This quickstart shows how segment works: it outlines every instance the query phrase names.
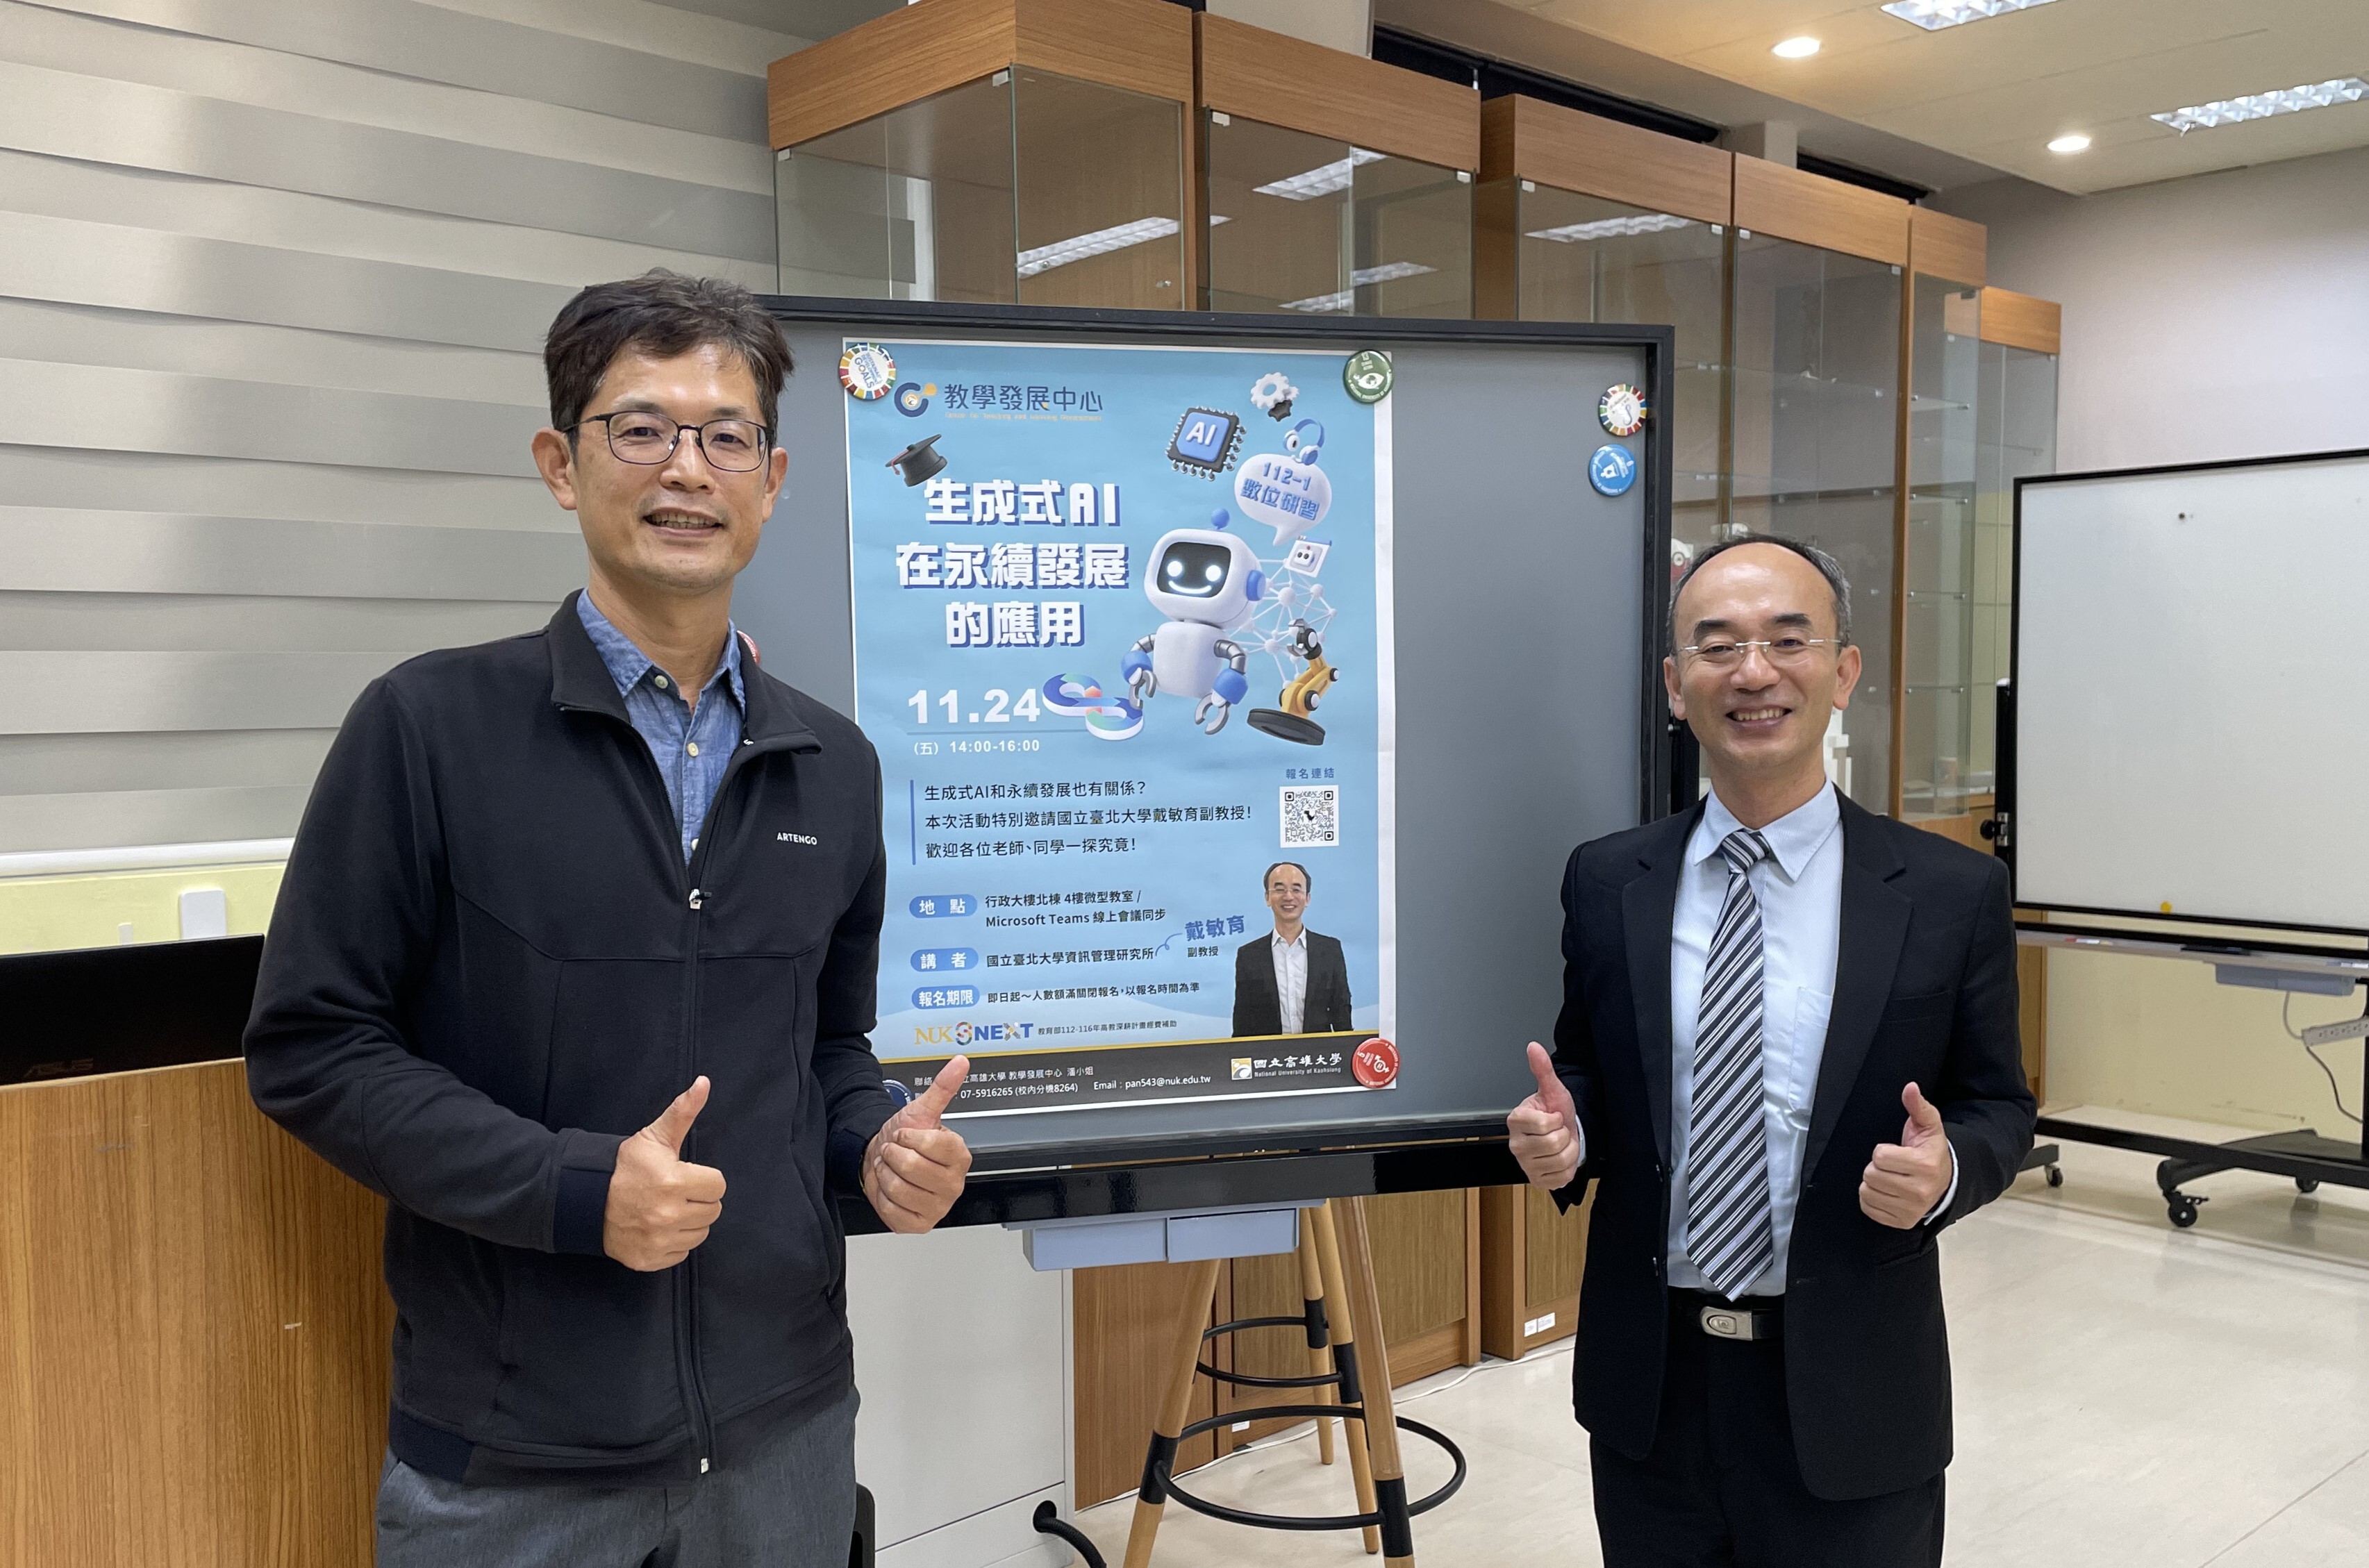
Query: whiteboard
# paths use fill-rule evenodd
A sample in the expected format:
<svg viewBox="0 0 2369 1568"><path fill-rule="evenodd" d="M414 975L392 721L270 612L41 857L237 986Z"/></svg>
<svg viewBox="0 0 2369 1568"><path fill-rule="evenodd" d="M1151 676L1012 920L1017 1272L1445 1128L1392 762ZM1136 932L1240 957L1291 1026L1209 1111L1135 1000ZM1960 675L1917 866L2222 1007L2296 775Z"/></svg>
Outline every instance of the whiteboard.
<svg viewBox="0 0 2369 1568"><path fill-rule="evenodd" d="M2360 931L2369 928L2369 452L2174 469L2027 480L2019 489L2016 585L2014 845L2018 902L2039 907Z"/></svg>

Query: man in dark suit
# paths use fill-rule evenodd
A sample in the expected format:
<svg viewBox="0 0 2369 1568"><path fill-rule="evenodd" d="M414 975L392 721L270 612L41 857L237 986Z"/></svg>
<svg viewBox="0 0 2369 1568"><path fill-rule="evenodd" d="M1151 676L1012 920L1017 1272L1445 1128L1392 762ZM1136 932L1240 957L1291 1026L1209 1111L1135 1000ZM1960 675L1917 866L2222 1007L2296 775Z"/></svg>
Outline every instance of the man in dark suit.
<svg viewBox="0 0 2369 1568"><path fill-rule="evenodd" d="M1283 861L1269 867L1264 878L1265 898L1276 919L1273 933L1238 948L1232 1033L1237 1036L1310 1034L1352 1030L1350 992L1343 950L1337 939L1306 930L1302 922L1312 885L1305 867Z"/></svg>
<svg viewBox="0 0 2369 1568"><path fill-rule="evenodd" d="M2013 935L2005 868L1986 855L1859 808L1825 778L1821 738L1860 675L1844 575L1823 551L1750 536L1702 553L1677 587L1665 677L1673 708L1699 738L1711 789L1698 808L1581 846L1563 877L1565 994L1552 1053L1528 1047L1538 1091L1509 1116L1510 1146L1532 1181L1569 1206L1596 1182L1575 1356L1575 1411L1590 1433L1596 1509L1607 1566L1723 1564L1896 1568L1940 1562L1944 1470L1951 1455L1951 1389L1936 1233L2004 1191L2031 1145L2035 1109L2020 1065Z"/></svg>

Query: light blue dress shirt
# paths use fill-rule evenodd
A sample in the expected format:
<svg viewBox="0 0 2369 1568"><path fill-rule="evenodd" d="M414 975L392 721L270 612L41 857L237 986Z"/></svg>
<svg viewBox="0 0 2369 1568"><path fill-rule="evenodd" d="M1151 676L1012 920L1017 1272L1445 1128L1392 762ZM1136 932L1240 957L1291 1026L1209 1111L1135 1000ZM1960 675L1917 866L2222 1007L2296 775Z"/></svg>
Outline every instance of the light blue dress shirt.
<svg viewBox="0 0 2369 1568"><path fill-rule="evenodd" d="M1772 1297L1785 1291L1788 1253L1803 1173L1802 1166L1837 972L1841 885L1846 853L1837 794L1831 784L1803 806L1759 830L1773 854L1747 872L1760 911L1763 945L1763 1113L1774 1247L1771 1266L1738 1294ZM1688 1150L1698 1023L1705 967L1730 873L1718 846L1742 826L1713 791L1686 847L1673 921L1671 956L1672 1083L1670 1119L1672 1184L1667 1246L1667 1282L1672 1288L1703 1289L1702 1277L1686 1251ZM1953 1150L1951 1186L1926 1219L1947 1208L1957 1185Z"/></svg>
<svg viewBox="0 0 2369 1568"><path fill-rule="evenodd" d="M728 623L723 658L692 705L685 704L671 679L596 608L588 591L578 595L578 617L624 698L629 720L647 746L662 777L679 829L684 860L688 864L731 758L742 738L745 704L740 641L737 626Z"/></svg>
<svg viewBox="0 0 2369 1568"><path fill-rule="evenodd" d="M1763 947L1763 1111L1774 1246L1773 1262L1742 1294L1776 1295L1785 1288L1787 1253L1802 1178L1802 1167L1837 973L1844 843L1837 798L1831 784L1807 803L1759 830L1773 853L1747 873L1759 906ZM1686 1252L1688 1149L1698 1021L1708 952L1731 874L1718 846L1742 826L1713 792L1685 849L1673 921L1671 955L1672 1082L1669 1167L1674 1173L1670 1201L1667 1283L1674 1288L1703 1288L1701 1276Z"/></svg>

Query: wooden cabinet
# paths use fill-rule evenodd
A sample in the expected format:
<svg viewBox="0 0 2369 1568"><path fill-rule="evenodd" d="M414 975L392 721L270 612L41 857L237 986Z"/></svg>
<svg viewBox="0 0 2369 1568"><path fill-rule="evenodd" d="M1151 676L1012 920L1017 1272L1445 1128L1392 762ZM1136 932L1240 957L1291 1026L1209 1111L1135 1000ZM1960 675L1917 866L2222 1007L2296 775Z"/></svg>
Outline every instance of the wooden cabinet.
<svg viewBox="0 0 2369 1568"><path fill-rule="evenodd" d="M1482 1226L1481 1275L1482 1348L1490 1355L1516 1360L1531 1349L1571 1336L1576 1331L1578 1299L1594 1193L1568 1212L1560 1211L1551 1197L1532 1186L1482 1188L1480 1194Z"/></svg>
<svg viewBox="0 0 2369 1568"><path fill-rule="evenodd" d="M1081 1508L1134 1490L1141 1477L1147 1444L1169 1377L1169 1363L1189 1265L1159 1263L1075 1270L1071 1288L1075 1454L1071 1494ZM1175 1467L1178 1473L1207 1463L1217 1452L1211 1434L1183 1443ZM1206 1378L1197 1384L1189 1420L1199 1421L1212 1413L1212 1385ZM1218 1311L1229 1318L1230 1282L1220 1276Z"/></svg>
<svg viewBox="0 0 2369 1568"><path fill-rule="evenodd" d="M921 0L772 63L767 93L776 181L780 285L785 292L873 298L1151 309L1188 308L1197 298L1196 146L1185 127L1195 90L1193 16L1157 0Z"/></svg>
<svg viewBox="0 0 2369 1568"><path fill-rule="evenodd" d="M372 1560L372 1512L385 1428L393 1310L380 1279L381 1203L265 1119L251 1104L239 1061L0 1089L0 1562L111 1568L360 1568Z"/></svg>
<svg viewBox="0 0 2369 1568"><path fill-rule="evenodd" d="M1195 228L1207 248L1207 305L1217 310L1460 318L1472 315L1472 176L1479 155L1479 103L1470 88L1206 13L1196 17L1203 217Z"/></svg>

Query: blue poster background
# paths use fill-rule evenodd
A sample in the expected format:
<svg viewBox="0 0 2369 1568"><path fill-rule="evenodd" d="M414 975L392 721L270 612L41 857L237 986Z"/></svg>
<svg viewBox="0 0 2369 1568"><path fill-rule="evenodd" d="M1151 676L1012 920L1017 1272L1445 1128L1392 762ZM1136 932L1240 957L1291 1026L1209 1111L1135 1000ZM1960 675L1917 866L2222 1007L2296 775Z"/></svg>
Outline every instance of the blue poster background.
<svg viewBox="0 0 2369 1568"><path fill-rule="evenodd" d="M881 752L889 866L875 1047L885 1060L1207 1040L1230 1036L1237 948L1271 933L1261 878L1272 861L1298 860L1312 874L1307 927L1343 943L1356 1029L1382 1027L1379 614L1375 413L1343 390L1343 355L1274 351L883 341L895 368L884 395L846 400L858 719ZM1215 736L1195 723L1198 693L1167 687L1136 708L1122 671L1130 650L1171 621L1144 589L1157 543L1173 529L1208 531L1222 508L1223 528L1257 558L1262 597L1219 632L1244 650L1247 689ZM1337 678L1315 710L1322 744L1296 744L1249 723L1302 665L1278 657L1295 616L1314 624ZM1285 846L1288 805L1305 836L1322 837L1328 803L1337 841ZM918 464L892 460L933 435ZM1225 561L1223 540L1193 559ZM945 466L909 486L936 453Z"/></svg>

